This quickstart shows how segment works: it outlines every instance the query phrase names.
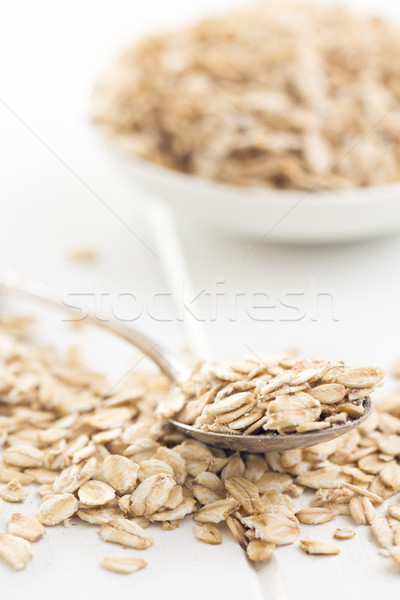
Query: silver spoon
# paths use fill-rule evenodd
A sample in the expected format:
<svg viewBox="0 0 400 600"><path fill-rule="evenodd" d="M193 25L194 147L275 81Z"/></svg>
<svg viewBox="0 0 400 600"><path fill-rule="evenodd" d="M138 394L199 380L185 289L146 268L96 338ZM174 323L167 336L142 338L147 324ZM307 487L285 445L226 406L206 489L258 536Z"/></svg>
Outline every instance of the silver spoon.
<svg viewBox="0 0 400 600"><path fill-rule="evenodd" d="M205 432L171 418L167 420L178 430L186 435L213 446L239 451L258 453L281 451L311 446L328 441L344 434L360 424L371 414L372 406L370 398L365 398L364 403L364 414L360 417L344 424L334 424L329 429L312 431L305 433L278 434L268 433L260 435L235 435ZM189 377L190 369L186 366L172 353L144 334L132 328L114 321L106 322L100 321L93 315L87 314L86 318L90 322L117 335L135 346L156 363L172 384L183 381ZM18 272L10 269L2 269L0 273L0 288L20 293L57 307L69 312L79 312L79 309L72 309L64 304L56 291L44 284L21 276Z"/></svg>

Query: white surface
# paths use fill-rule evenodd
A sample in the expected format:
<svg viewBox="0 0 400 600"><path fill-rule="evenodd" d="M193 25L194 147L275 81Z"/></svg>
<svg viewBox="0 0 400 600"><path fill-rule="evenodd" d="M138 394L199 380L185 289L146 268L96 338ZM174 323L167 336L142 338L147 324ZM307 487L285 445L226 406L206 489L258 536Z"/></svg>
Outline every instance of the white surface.
<svg viewBox="0 0 400 600"><path fill-rule="evenodd" d="M400 230L400 184L353 189L321 192L310 190L295 191L283 190L266 190L236 187L203 179L168 169L137 158L118 154L119 161L135 182L140 184L144 191L162 198L169 204L174 212L195 216L197 220L219 231L226 232L253 240L253 244L268 242L282 242L290 244L321 244L351 242L384 236Z"/></svg>
<svg viewBox="0 0 400 600"><path fill-rule="evenodd" d="M66 297L100 312L127 318L175 349L185 340L183 322L192 313L203 322L214 357L238 356L250 350L276 350L297 346L305 352L319 353L357 363L372 362L389 368L400 353L400 332L399 236L369 243L318 248L259 245L249 252L252 243L216 234L190 221L178 223L192 280L192 292L187 290L187 282L174 275L175 304L160 260L137 238L137 234L157 252L140 209L141 194L97 142L86 117L87 96L102 62L132 33L184 20L231 3L227 1L114 1L60 2L19 0L3 2L3 17L0 22L1 98L18 117L0 105L0 158L3 171L0 180L0 262L12 264L25 273L56 285L66 291ZM354 597L395 597L400 577L379 552L366 529L358 529L356 538L342 543L339 557L313 558L305 555L295 546L278 549L275 562L261 568L257 578L241 552L227 537L221 547L211 548L193 540L190 522L173 532L156 534L159 541L145 555L150 567L130 577L121 577L98 569L98 561L106 554L121 554L119 547L100 543L94 529L80 526L53 529L35 547L35 558L25 573L14 573L0 564L1 589L5 597L37 600L50 593L60 599L116 596L150 598L246 598L330 600ZM132 357L125 345L120 351L130 355L123 359L109 342L90 346L93 362L114 363L116 378ZM86 265L68 262L65 255L72 246L87 244L98 249L98 262ZM329 540L335 523L309 530L316 538ZM82 180L73 175L35 136L39 136ZM85 186L89 187L116 212L125 225ZM26 507L33 514L36 507L28 501ZM286 593L279 596L282 580ZM280 581L273 564L279 566ZM270 308L255 308L262 303ZM70 294L87 294L79 298Z"/></svg>

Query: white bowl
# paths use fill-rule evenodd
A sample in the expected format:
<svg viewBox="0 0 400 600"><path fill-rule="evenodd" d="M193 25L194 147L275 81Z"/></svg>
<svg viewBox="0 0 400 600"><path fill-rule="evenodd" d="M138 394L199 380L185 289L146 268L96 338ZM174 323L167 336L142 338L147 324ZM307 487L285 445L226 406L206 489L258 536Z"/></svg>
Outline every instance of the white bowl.
<svg viewBox="0 0 400 600"><path fill-rule="evenodd" d="M135 181L146 191L166 201L174 211L223 230L259 241L310 244L349 242L388 235L400 230L400 183L380 186L336 191L296 191L244 188L211 181L165 168L135 157L122 155L122 162Z"/></svg>

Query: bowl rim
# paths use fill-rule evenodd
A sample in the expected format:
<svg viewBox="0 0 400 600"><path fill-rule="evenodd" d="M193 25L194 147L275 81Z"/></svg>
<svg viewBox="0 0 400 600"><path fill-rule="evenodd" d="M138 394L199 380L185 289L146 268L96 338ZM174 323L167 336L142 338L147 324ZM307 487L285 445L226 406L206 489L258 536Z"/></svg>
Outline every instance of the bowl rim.
<svg viewBox="0 0 400 600"><path fill-rule="evenodd" d="M399 199L400 195L400 182L370 186L330 190L315 191L311 189L305 190L283 190L272 188L250 187L242 187L201 177L197 175L190 174L161 165L123 150L114 142L114 149L130 169L142 176L156 179L158 183L165 183L166 185L184 188L195 185L199 193L229 195L241 200L245 197L247 202L250 200L258 203L275 202L281 206L292 206L294 202L300 202L314 208L316 203L321 206L326 205L356 206L365 203L372 205L381 204L384 199L388 200Z"/></svg>

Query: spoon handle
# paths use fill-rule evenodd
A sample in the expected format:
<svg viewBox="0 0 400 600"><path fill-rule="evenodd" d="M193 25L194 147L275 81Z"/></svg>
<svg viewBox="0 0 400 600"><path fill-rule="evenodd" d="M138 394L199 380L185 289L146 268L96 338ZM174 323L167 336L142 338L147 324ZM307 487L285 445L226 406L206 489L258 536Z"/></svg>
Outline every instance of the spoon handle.
<svg viewBox="0 0 400 600"><path fill-rule="evenodd" d="M116 321L105 321L97 319L95 315L87 313L85 318L91 323L113 333L136 347L156 363L172 383L188 377L189 370L174 354L143 333L131 327ZM24 277L15 270L7 268L0 270L0 288L17 292L71 313L81 313L79 308L66 305L61 296L56 290L47 285L29 278Z"/></svg>

